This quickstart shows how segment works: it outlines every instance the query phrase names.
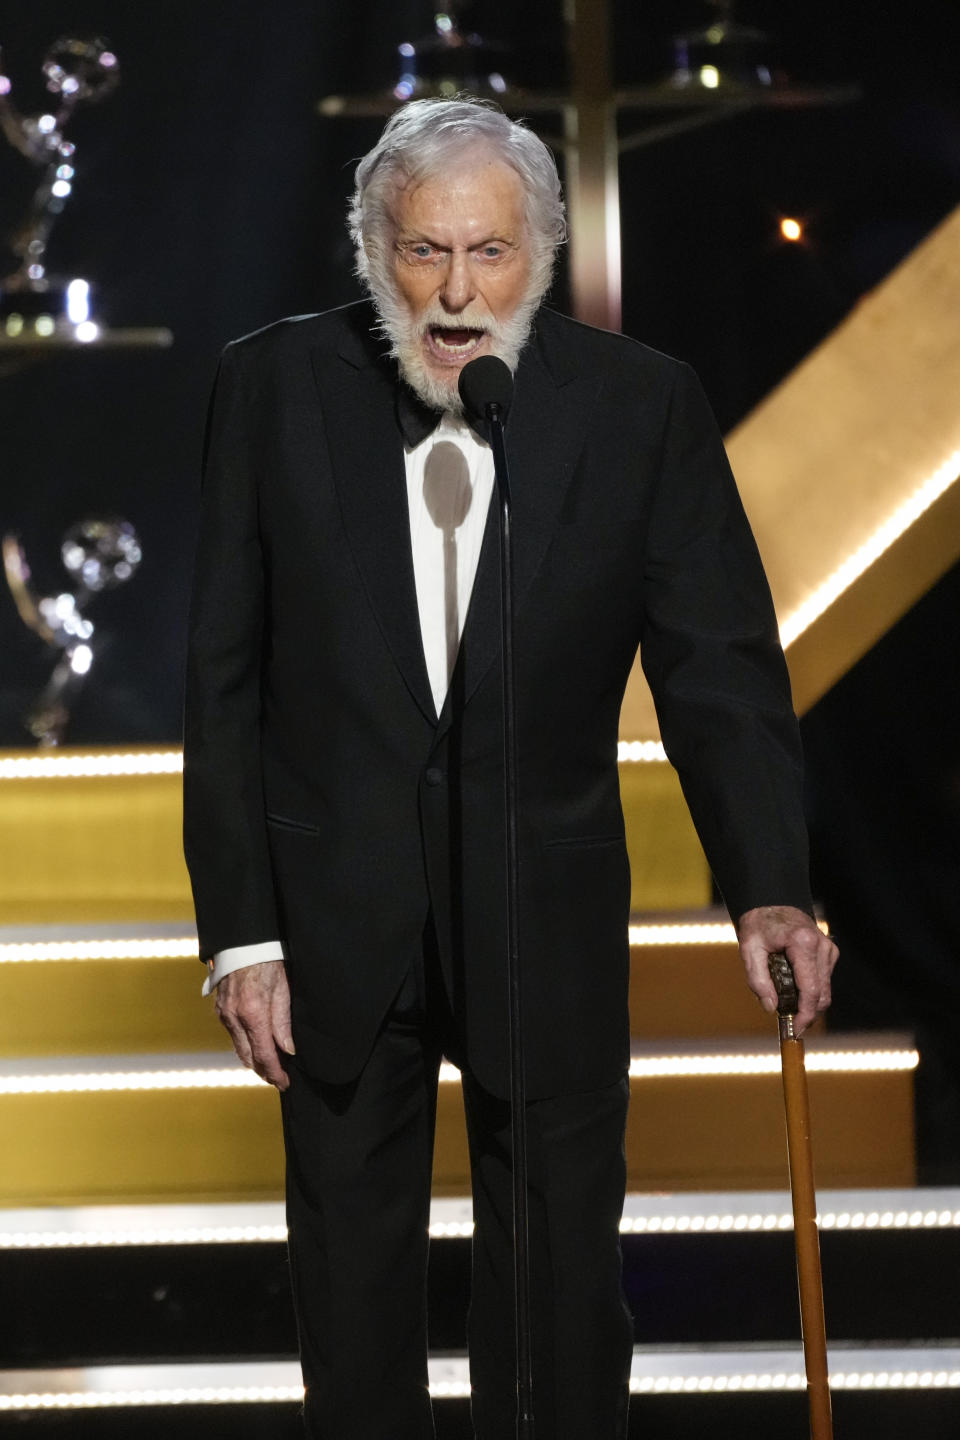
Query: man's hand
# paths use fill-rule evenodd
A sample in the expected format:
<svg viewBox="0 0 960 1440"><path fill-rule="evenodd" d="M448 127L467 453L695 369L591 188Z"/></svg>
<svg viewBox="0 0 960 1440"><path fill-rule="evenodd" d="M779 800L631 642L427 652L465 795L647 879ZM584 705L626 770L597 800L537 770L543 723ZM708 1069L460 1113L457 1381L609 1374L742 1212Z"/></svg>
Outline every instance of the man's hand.
<svg viewBox="0 0 960 1440"><path fill-rule="evenodd" d="M768 955L783 950L792 966L799 994L799 1009L794 1022L795 1035L800 1036L818 1015L829 1007L831 996L830 978L839 953L832 939L822 934L814 920L805 912L790 906L769 906L752 909L742 915L736 925L741 955L745 967L748 984L768 1012L776 1012L778 995L768 970Z"/></svg>
<svg viewBox="0 0 960 1440"><path fill-rule="evenodd" d="M292 1036L290 996L284 963L279 960L251 965L231 972L216 987L216 1011L220 1020L230 1033L236 1052L242 1063L283 1092L288 1086L289 1078L280 1059L279 1050L291 1055L295 1053Z"/></svg>

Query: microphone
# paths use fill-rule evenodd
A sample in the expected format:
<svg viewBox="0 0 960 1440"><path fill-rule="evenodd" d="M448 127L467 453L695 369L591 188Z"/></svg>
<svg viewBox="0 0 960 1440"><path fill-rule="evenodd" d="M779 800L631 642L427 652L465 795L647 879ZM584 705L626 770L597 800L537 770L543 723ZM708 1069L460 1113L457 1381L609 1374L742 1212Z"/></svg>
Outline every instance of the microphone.
<svg viewBox="0 0 960 1440"><path fill-rule="evenodd" d="M513 379L509 368L503 360L493 355L484 355L468 362L460 372L458 384L459 393L469 418L483 423L495 418L505 422L513 396ZM491 414L493 405L498 408Z"/></svg>

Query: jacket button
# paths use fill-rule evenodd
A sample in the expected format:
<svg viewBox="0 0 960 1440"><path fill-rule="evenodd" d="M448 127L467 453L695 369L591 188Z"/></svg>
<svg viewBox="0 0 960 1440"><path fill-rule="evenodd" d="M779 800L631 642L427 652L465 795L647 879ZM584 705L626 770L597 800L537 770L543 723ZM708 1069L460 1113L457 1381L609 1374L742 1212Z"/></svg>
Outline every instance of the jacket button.
<svg viewBox="0 0 960 1440"><path fill-rule="evenodd" d="M441 785L443 783L444 775L441 769L434 767L429 767L425 773L425 778L427 785L434 787Z"/></svg>

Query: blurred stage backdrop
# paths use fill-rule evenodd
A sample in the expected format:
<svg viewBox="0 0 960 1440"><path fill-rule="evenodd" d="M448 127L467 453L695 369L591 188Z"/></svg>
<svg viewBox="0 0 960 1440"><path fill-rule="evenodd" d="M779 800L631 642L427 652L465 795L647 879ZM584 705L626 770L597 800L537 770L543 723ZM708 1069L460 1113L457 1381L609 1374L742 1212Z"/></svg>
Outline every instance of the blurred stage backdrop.
<svg viewBox="0 0 960 1440"><path fill-rule="evenodd" d="M343 218L354 162L376 138L381 120L318 114L319 97L387 89L401 74L397 46L431 31L434 12L418 0L255 0L139 6L112 0L33 0L0 16L3 66L20 112L36 116L47 105L39 64L59 35L104 36L121 63L121 85L101 103L80 108L68 131L77 148L75 186L50 239L50 268L92 280L97 318L113 327L167 327L173 344L111 349L93 345L37 357L0 350L0 530L18 536L42 596L64 588L60 543L68 527L88 516L121 516L135 527L143 557L130 580L90 602L100 650L66 732L71 745L178 743L184 638L205 402L220 347L284 314L334 307L356 296ZM621 116L622 132L649 131L620 158L624 331L695 365L725 431L735 426L960 203L960 15L946 0L814 0L800 8L743 0L736 19L775 33L780 61L798 85L850 90L844 101L745 110L715 123L672 126L674 115ZM956 871L960 822L960 578L953 567L804 716L817 894L844 949L834 1015L839 1028L914 1027L921 1043L918 1178L929 1183L960 1183L960 1055L949 1027L960 1002L960 891ZM458 7L463 24L503 44L507 77L533 90L561 91L569 80L559 0L482 0ZM613 3L615 83L628 88L660 79L676 65L670 35L707 24L711 11L696 0ZM0 592L0 746L31 746L22 718L50 674L54 654L23 622L5 585ZM27 209L37 174L11 144L0 147L0 232L9 237ZM554 304L571 306L567 268L555 284ZM783 217L799 219L800 240L783 237Z"/></svg>

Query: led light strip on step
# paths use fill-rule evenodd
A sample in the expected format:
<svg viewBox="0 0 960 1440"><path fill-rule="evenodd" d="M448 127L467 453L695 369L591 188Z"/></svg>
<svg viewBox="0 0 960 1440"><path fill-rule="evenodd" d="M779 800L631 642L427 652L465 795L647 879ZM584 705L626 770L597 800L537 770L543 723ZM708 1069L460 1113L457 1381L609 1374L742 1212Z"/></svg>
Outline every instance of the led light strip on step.
<svg viewBox="0 0 960 1440"><path fill-rule="evenodd" d="M183 752L171 750L149 753L117 753L92 755L8 756L0 757L0 780L100 778L181 774L183 769ZM652 740L639 741L619 741L618 746L618 763L667 763L667 757L661 742Z"/></svg>
<svg viewBox="0 0 960 1440"><path fill-rule="evenodd" d="M122 961L189 958L198 961L199 952L196 935L179 937L33 941L0 943L0 964L14 964L61 961Z"/></svg>
<svg viewBox="0 0 960 1440"><path fill-rule="evenodd" d="M0 1211L0 1250L97 1248L102 1247L282 1243L287 1240L284 1208L281 1202L215 1202L192 1204L113 1205ZM750 1192L680 1192L672 1194L628 1193L619 1229L626 1235L737 1234L791 1230L793 1224L789 1193L776 1191ZM823 1190L818 1193L820 1229L856 1232L867 1230L930 1230L960 1228L960 1188L926 1187L909 1189ZM436 1240L469 1238L473 1233L472 1204L468 1197L433 1197L428 1232Z"/></svg>
<svg viewBox="0 0 960 1440"><path fill-rule="evenodd" d="M779 1054L746 1054L731 1053L698 1056L687 1054L640 1057L631 1058L630 1077L634 1079L780 1075L781 1063ZM919 1064L919 1054L915 1049L898 1050L809 1050L805 1062L808 1073L882 1073L912 1070Z"/></svg>
<svg viewBox="0 0 960 1440"><path fill-rule="evenodd" d="M28 1229L18 1230L0 1229L0 1249L32 1250L109 1248L252 1243L286 1243L287 1227L282 1217L282 1205L268 1207L279 1212L281 1218L273 1224L225 1224L167 1225L145 1222L125 1229L104 1227L100 1229L48 1230ZM0 1224L10 1224L0 1211Z"/></svg>
<svg viewBox="0 0 960 1440"><path fill-rule="evenodd" d="M82 755L59 755L41 756L33 755L0 757L0 780L40 779L93 778L180 774L183 768L183 754L179 749L153 752L109 753Z"/></svg>
<svg viewBox="0 0 960 1440"><path fill-rule="evenodd" d="M793 1217L789 1192L688 1192L669 1194L628 1193L619 1227L623 1235L662 1234L734 1234L793 1230ZM960 1228L960 1188L926 1187L901 1189L818 1190L820 1229L857 1232L867 1230L928 1230ZM434 1238L456 1238L473 1233L470 1201L438 1198L431 1205L430 1235Z"/></svg>
<svg viewBox="0 0 960 1440"><path fill-rule="evenodd" d="M46 940L21 940L0 942L0 965L51 962L160 960L165 959L198 959L198 943L195 935L170 935L147 937L132 935L120 937L59 938ZM721 921L659 921L629 925L629 944L635 947L735 944L736 937L732 923ZM826 921L817 922L823 932L827 932Z"/></svg>
<svg viewBox="0 0 960 1440"><path fill-rule="evenodd" d="M0 1096L49 1095L59 1094L152 1092L157 1091L259 1088L266 1085L255 1073L238 1065L229 1065L222 1068L203 1068L124 1070L78 1071L13 1075L1 1073L6 1066L0 1067ZM71 1057L74 1067L78 1061ZM101 1064L104 1057L97 1057Z"/></svg>
<svg viewBox="0 0 960 1440"><path fill-rule="evenodd" d="M667 756L661 741L645 740L624 741L620 740L618 744L618 760L619 764L636 763L667 763Z"/></svg>
<svg viewBox="0 0 960 1440"><path fill-rule="evenodd" d="M296 1362L241 1362L202 1364L91 1367L63 1370L0 1372L0 1412L15 1412L224 1404L300 1403L304 1391ZM740 1351L674 1352L645 1347L634 1352L629 1390L635 1395L744 1394L792 1391L806 1388L801 1353L793 1349L752 1349ZM960 1389L960 1349L934 1346L898 1349L879 1345L865 1348L838 1347L832 1351L831 1388L838 1390ZM429 1358L429 1385L432 1399L466 1399L471 1395L467 1357L457 1355Z"/></svg>
<svg viewBox="0 0 960 1440"><path fill-rule="evenodd" d="M99 778L180 774L183 769L183 756L180 750L152 752L38 756L34 754L0 757L0 780ZM652 739L618 742L618 763L667 763L667 757L661 742Z"/></svg>
<svg viewBox="0 0 960 1440"><path fill-rule="evenodd" d="M225 1063L221 1052L208 1055L113 1057L113 1067L106 1066L104 1056L72 1057L0 1061L0 1096L147 1092L187 1090L222 1090L266 1087L264 1080L235 1061ZM780 1055L774 1051L767 1053L683 1053L659 1055L635 1055L630 1062L630 1079L753 1077L780 1074ZM920 1062L916 1049L823 1049L809 1049L806 1059L807 1071L819 1073L886 1073L912 1070ZM439 1070L441 1084L460 1084L460 1071L446 1061Z"/></svg>
<svg viewBox="0 0 960 1440"><path fill-rule="evenodd" d="M714 1356L683 1355L681 1373L637 1373L636 1360L630 1382L632 1395L664 1395L763 1393L806 1390L802 1356L775 1352L769 1355L748 1352L736 1356L736 1364L744 1368L718 1372ZM879 1346L848 1356L839 1351L833 1357L835 1362L844 1362L844 1368L830 1369L829 1382L831 1390L935 1390L960 1388L960 1351L887 1352Z"/></svg>
<svg viewBox="0 0 960 1440"><path fill-rule="evenodd" d="M661 922L630 924L629 929L629 942L632 947L671 945L712 945L736 943L736 933L732 924L725 921L699 922Z"/></svg>
<svg viewBox="0 0 960 1440"><path fill-rule="evenodd" d="M623 1234L751 1233L793 1230L793 1217L789 1210L768 1212L721 1212L691 1215L634 1218L625 1215L619 1228ZM943 1229L960 1227L960 1209L881 1211L821 1210L817 1218L821 1231L832 1230Z"/></svg>
<svg viewBox="0 0 960 1440"><path fill-rule="evenodd" d="M632 947L735 944L737 938L733 924L723 921L697 922L678 921L674 922L661 921L652 923L638 923L629 925L629 942ZM830 933L826 920L818 919L817 924L823 934Z"/></svg>

